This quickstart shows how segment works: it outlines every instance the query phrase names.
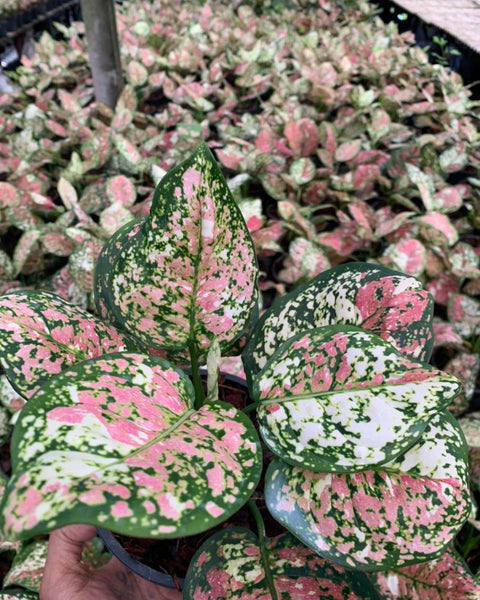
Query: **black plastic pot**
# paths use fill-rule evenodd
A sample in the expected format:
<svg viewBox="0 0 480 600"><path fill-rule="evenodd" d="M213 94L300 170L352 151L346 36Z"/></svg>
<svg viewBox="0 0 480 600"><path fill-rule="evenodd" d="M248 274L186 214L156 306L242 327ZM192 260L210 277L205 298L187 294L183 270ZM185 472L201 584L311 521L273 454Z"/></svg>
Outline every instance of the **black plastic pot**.
<svg viewBox="0 0 480 600"><path fill-rule="evenodd" d="M133 572L138 575L149 581L171 589L178 589L174 582L173 577L160 571L150 567L137 560L126 551L112 532L101 528L97 528L98 534L108 551ZM183 586L183 579L176 580Z"/></svg>

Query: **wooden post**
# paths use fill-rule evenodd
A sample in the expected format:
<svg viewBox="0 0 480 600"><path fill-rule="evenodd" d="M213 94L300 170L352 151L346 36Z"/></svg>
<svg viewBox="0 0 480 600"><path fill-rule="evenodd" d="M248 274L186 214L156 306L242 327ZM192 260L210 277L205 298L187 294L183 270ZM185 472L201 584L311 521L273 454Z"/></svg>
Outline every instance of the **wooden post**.
<svg viewBox="0 0 480 600"><path fill-rule="evenodd" d="M93 78L96 100L114 108L124 85L120 56L115 14L115 0L81 0L82 13L85 25L90 66Z"/></svg>

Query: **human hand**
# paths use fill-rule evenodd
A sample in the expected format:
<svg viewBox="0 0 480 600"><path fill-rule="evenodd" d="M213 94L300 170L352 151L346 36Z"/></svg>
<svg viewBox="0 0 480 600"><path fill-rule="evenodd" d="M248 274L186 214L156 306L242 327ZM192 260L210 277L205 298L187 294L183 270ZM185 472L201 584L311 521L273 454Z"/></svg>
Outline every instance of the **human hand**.
<svg viewBox="0 0 480 600"><path fill-rule="evenodd" d="M97 569L91 569L81 562L82 553L85 542L96 536L96 528L88 525L70 525L51 533L50 537L46 564L40 590L40 600L182 600L181 592L164 588L148 581L136 575L114 557L107 564Z"/></svg>

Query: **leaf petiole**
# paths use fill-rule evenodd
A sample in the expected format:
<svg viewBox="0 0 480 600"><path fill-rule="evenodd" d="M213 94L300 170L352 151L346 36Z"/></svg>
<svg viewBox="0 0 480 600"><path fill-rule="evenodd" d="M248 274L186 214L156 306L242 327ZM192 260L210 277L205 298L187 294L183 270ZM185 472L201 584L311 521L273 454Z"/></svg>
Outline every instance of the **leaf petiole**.
<svg viewBox="0 0 480 600"><path fill-rule="evenodd" d="M278 596L269 563L268 556L268 549L266 548L265 537L265 528L262 516L258 508L253 500L249 498L247 505L253 517L254 517L257 529L257 536L259 541L259 545L262 563L265 571L265 576L271 596L271 600L278 600Z"/></svg>

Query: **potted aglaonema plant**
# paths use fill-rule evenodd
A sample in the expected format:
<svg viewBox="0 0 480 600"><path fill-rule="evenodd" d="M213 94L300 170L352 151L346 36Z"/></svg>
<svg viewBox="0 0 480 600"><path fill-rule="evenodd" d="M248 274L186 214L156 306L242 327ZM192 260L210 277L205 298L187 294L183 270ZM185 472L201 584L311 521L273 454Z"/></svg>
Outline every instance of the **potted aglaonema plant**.
<svg viewBox="0 0 480 600"><path fill-rule="evenodd" d="M22 540L71 523L89 523L130 537L168 539L190 536L216 527L246 505L254 518L255 528L228 528L218 531L199 548L189 568L183 593L185 599L242 598L381 598L368 573L421 562L440 556L470 514L465 441L447 407L460 390L459 381L427 364L432 348L432 301L416 279L375 264L352 263L333 268L290 293L256 320L258 271L253 244L241 214L208 147L202 143L186 161L168 173L157 186L149 216L126 224L107 242L99 258L95 278L96 317L51 294L39 291L16 291L0 298L1 362L10 381L27 402L16 423L11 446L13 471L0 508L4 536ZM216 381L220 356L238 352L241 346L251 402L243 411L217 399ZM266 537L256 499L263 496L269 511L286 531L272 540ZM274 456L258 489L263 467L262 446ZM199 366L208 365L207 393L203 391Z"/></svg>

